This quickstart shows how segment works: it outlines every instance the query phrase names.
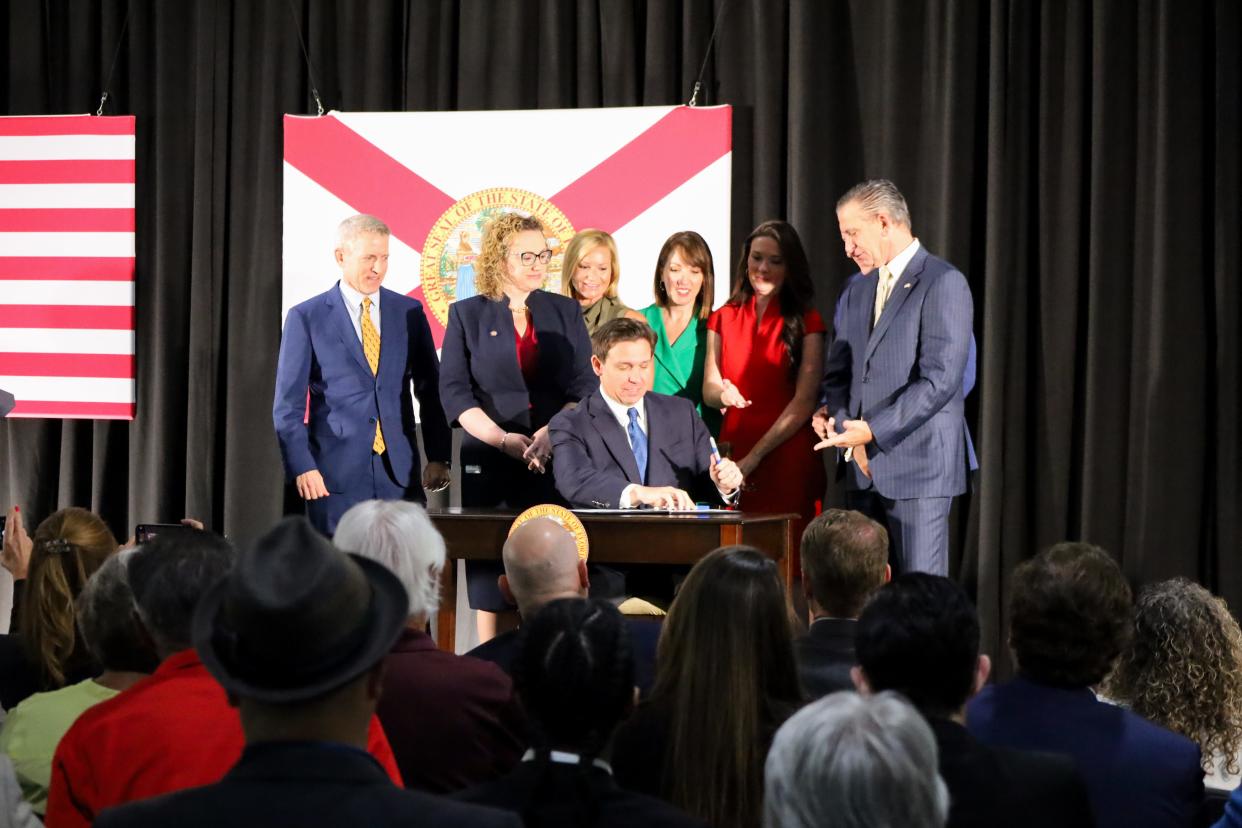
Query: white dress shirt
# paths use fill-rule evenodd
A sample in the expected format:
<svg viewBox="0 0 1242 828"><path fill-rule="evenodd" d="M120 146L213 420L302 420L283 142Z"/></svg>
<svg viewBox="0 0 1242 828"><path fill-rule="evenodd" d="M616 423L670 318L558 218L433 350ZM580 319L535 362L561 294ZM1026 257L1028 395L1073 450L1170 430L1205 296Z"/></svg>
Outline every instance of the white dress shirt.
<svg viewBox="0 0 1242 828"><path fill-rule="evenodd" d="M637 425L644 435L648 435L647 421L644 400L640 398L633 406L627 406L613 399L601 386L600 393L608 407L620 425L632 450L633 442L629 434L629 408L637 408ZM626 509L638 507L632 494L637 485L631 483L624 488L619 498L618 503L619 508Z"/></svg>
<svg viewBox="0 0 1242 828"><path fill-rule="evenodd" d="M363 305L363 300L368 297L347 284L345 280L341 278L339 285L353 327L360 342L362 341L361 320L361 312ZM368 296L371 300L370 316L378 334L382 334L380 327L380 312L379 308L380 296L380 290Z"/></svg>

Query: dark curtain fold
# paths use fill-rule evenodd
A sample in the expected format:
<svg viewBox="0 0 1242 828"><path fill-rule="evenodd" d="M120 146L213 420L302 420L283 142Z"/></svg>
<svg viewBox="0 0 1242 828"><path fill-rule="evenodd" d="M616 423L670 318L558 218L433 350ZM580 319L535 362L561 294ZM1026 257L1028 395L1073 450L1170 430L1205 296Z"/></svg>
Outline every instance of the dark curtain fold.
<svg viewBox="0 0 1242 828"><path fill-rule="evenodd" d="M0 88L0 112L22 114L93 111L129 10L107 112L138 115L138 418L135 422L9 421L0 426L0 499L37 518L70 503L98 510L123 537L134 523L196 515L236 538L252 537L295 504L284 485L269 415L280 308L282 114L315 112L298 32L305 38L325 107L344 110L432 110L664 105L687 101L713 29L720 26L698 100L735 106L733 236L738 241L760 220L781 215L800 228L817 274L819 308L829 314L849 267L838 241L834 208L837 196L862 177L891 177L906 193L921 241L965 271L974 291L981 356L978 388L967 406L983 463L974 492L959 504L955 570L978 599L990 652L1003 652L1006 574L1041 547L1068 536L1098 542L1117 555L1135 583L1181 574L1201 580L1242 603L1242 425L1238 271L1242 268L1242 62L1242 13L1234 0L1098 0L1092 4L1014 0L788 0L294 0L97 0L11 0L0 19L7 51ZM719 270L730 273L738 251L718 250ZM653 263L627 263L628 272L645 273Z"/></svg>

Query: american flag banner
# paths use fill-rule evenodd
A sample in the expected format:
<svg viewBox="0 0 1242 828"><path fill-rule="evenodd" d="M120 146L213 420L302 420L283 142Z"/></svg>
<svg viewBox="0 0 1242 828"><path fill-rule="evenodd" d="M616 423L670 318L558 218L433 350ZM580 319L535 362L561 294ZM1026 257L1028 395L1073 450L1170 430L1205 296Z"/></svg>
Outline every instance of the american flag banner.
<svg viewBox="0 0 1242 828"><path fill-rule="evenodd" d="M0 117L0 387L16 396L16 406L9 417L133 419L135 414L134 268L135 264L135 117L64 116Z"/></svg>
<svg viewBox="0 0 1242 828"><path fill-rule="evenodd" d="M282 311L329 288L340 276L332 257L337 223L355 213L371 213L391 227L390 263L385 286L421 300L438 346L451 302L473 294L473 262L480 249L483 226L499 211L538 215L546 227L554 254L545 288L560 292L560 254L578 229L597 228L613 234L620 253L620 299L635 309L651 304L656 258L665 238L680 230L696 230L707 240L716 261L715 306L727 298L731 175L731 108L674 106L557 110L409 113L331 113L322 117L285 116L283 268Z"/></svg>

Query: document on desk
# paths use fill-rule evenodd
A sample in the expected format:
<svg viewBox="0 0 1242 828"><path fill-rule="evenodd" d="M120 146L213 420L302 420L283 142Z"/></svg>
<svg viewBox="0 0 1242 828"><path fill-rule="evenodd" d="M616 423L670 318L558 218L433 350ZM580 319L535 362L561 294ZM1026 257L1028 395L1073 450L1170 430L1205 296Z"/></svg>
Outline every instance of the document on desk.
<svg viewBox="0 0 1242 828"><path fill-rule="evenodd" d="M628 509L612 508L575 508L570 511L579 514L602 515L702 515L724 515L737 514L734 510L719 508L685 509L633 508Z"/></svg>

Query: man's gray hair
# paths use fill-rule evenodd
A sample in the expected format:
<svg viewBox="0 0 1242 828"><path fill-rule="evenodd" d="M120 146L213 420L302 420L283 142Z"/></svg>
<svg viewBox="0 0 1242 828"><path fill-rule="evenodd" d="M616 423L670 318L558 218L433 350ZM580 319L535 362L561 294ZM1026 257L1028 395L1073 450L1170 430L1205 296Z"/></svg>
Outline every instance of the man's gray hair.
<svg viewBox="0 0 1242 828"><path fill-rule="evenodd" d="M397 576L408 592L410 617L432 615L440 604L440 576L446 561L446 546L443 538L434 526L423 507L412 502L369 500L354 505L340 519L333 540L337 547L383 564Z"/></svg>
<svg viewBox="0 0 1242 828"><path fill-rule="evenodd" d="M851 202L856 203L863 212L869 216L874 216L881 212L887 214L894 224L911 228L911 219L906 200L893 182L885 179L873 179L857 184L844 194L837 202L837 210L841 209Z"/></svg>
<svg viewBox="0 0 1242 828"><path fill-rule="evenodd" d="M917 710L899 695L888 691L867 697L849 691L834 693L810 704L785 722L776 734L765 764L764 828L942 828L947 821L949 801L947 789L939 775L936 742L928 724Z"/></svg>
<svg viewBox="0 0 1242 828"><path fill-rule="evenodd" d="M387 224L375 216L365 214L358 214L345 219L338 226L336 248L347 251L357 237L364 234L374 234L384 236L389 236L391 231Z"/></svg>
<svg viewBox="0 0 1242 828"><path fill-rule="evenodd" d="M126 570L140 618L154 641L161 658L192 647L191 627L195 608L203 594L230 571L236 559L235 549L225 538L208 531L163 534L140 546L129 556Z"/></svg>
<svg viewBox="0 0 1242 828"><path fill-rule="evenodd" d="M107 558L87 581L75 602L78 628L89 653L107 670L145 672L150 670L154 655L134 615L134 596L129 584L127 572L127 560L133 550L122 550Z"/></svg>

